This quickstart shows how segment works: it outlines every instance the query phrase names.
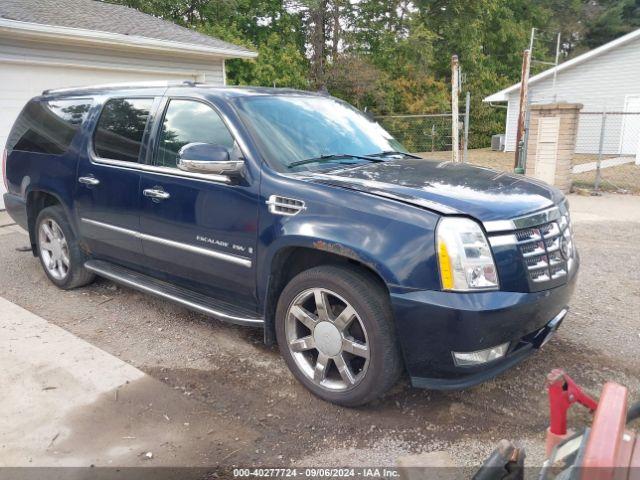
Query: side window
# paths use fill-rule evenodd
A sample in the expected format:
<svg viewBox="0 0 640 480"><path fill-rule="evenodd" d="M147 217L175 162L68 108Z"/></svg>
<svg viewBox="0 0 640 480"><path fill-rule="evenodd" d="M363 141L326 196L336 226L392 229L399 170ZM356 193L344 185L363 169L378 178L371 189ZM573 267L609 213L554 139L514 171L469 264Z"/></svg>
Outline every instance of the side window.
<svg viewBox="0 0 640 480"><path fill-rule="evenodd" d="M153 99L129 99L118 98L108 100L103 107L94 136L94 152L101 158L132 162L138 162L142 140L151 108L153 103Z"/></svg>
<svg viewBox="0 0 640 480"><path fill-rule="evenodd" d="M37 101L32 99L21 112L12 129L7 140L7 151L18 150L38 153L53 154L62 154L67 150L85 118L92 104L92 99L63 99L59 100Z"/></svg>
<svg viewBox="0 0 640 480"><path fill-rule="evenodd" d="M184 145L195 142L208 143L224 146L230 150L234 149L234 140L221 118L211 107L200 102L189 100L174 99L170 101L162 122L157 151L155 155L155 165L168 167L176 167L177 153Z"/></svg>

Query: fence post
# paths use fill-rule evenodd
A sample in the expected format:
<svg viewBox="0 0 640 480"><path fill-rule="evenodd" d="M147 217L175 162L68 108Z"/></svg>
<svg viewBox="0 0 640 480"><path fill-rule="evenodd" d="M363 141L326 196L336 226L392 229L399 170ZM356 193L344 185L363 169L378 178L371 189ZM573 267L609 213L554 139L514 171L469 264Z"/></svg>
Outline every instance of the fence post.
<svg viewBox="0 0 640 480"><path fill-rule="evenodd" d="M435 141L436 131L435 124L432 124L431 133L431 151L434 152L435 150Z"/></svg>
<svg viewBox="0 0 640 480"><path fill-rule="evenodd" d="M606 124L606 111L602 111L601 129L599 143L598 155L596 165L596 175L594 185L594 191L598 193L601 181L601 163L603 155L603 150L605 134Z"/></svg>
<svg viewBox="0 0 640 480"><path fill-rule="evenodd" d="M451 67L452 71L451 80L451 91L452 113L452 158L453 162L459 162L459 110L458 103L459 81L459 67L457 55L453 55L451 61Z"/></svg>
<svg viewBox="0 0 640 480"><path fill-rule="evenodd" d="M468 160L468 140L469 130L470 100L471 96L469 91L467 91L466 94L465 110L464 123L464 144L463 161L465 164Z"/></svg>

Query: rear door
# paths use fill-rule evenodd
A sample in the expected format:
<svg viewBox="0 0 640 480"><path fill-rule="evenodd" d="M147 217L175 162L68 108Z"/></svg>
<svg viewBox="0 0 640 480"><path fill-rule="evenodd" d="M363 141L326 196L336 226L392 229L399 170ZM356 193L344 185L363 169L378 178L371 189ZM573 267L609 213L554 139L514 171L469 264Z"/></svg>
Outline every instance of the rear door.
<svg viewBox="0 0 640 480"><path fill-rule="evenodd" d="M160 97L146 96L132 96L103 99L95 126L87 142L85 153L79 162L76 181L76 208L81 234L93 256L134 268L141 264L142 246L138 233L140 225L140 198L139 193L141 164L146 155L143 146L148 130L151 114L160 101Z"/></svg>
<svg viewBox="0 0 640 480"><path fill-rule="evenodd" d="M140 225L144 252L148 266L158 277L201 293L255 309L255 267L254 262L257 238L258 175L247 166L247 175L238 181L227 181L219 175L191 174L178 169L176 165L177 151L187 143L198 142L222 145L230 149L239 149L220 112L210 103L198 98L170 97L165 100L153 138L152 171L143 171L139 194L141 205ZM162 199L148 196L148 191L164 192Z"/></svg>

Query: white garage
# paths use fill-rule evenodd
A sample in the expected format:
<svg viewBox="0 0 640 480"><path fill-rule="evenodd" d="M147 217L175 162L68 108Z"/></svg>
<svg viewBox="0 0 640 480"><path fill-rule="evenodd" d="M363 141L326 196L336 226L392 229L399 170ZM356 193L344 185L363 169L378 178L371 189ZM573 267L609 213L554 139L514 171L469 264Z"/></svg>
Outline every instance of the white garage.
<svg viewBox="0 0 640 480"><path fill-rule="evenodd" d="M604 154L616 154L640 157L640 84L638 77L640 70L640 28L610 42L533 76L529 80L529 97L533 103L553 103L557 101L583 104L583 112L616 112L607 119L603 147ZM505 130L505 151L514 151L516 147L516 137L519 108L520 82L485 98L484 102L507 102L507 112ZM598 152L601 123L600 117L592 116L581 116L576 141L576 152L594 154Z"/></svg>
<svg viewBox="0 0 640 480"><path fill-rule="evenodd" d="M3 0L0 4L0 147L4 147L10 128L26 102L46 89L96 84L158 80L191 80L223 85L225 81L224 61L228 58L254 58L256 53L246 49L139 12L131 8L90 0ZM0 181L0 209L4 186Z"/></svg>

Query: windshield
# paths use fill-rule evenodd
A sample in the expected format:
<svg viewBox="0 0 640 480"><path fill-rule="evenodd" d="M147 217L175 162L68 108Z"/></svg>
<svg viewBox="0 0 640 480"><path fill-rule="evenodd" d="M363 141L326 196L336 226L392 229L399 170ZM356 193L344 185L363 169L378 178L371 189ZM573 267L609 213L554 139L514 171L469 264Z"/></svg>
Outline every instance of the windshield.
<svg viewBox="0 0 640 480"><path fill-rule="evenodd" d="M245 122L252 130L271 166L278 170L300 170L333 168L347 164L356 164L369 162L365 157L392 151L406 152L403 146L377 123L349 105L337 99L329 97L294 95L288 96L257 96L240 98L237 104ZM303 162L317 158L318 161Z"/></svg>

